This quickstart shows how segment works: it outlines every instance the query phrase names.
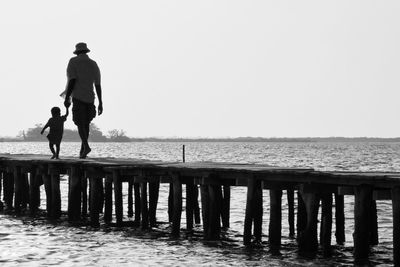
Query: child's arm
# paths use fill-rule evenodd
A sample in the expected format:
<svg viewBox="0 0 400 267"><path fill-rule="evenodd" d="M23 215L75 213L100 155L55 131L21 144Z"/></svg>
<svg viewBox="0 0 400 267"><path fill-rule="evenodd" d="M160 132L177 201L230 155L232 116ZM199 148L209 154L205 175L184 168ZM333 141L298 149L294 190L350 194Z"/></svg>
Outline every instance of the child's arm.
<svg viewBox="0 0 400 267"><path fill-rule="evenodd" d="M62 117L65 122L69 114L69 108L66 108L66 112L64 116L62 116Z"/></svg>
<svg viewBox="0 0 400 267"><path fill-rule="evenodd" d="M49 127L49 122L47 122L43 129L42 128L41 134L43 134L45 130Z"/></svg>

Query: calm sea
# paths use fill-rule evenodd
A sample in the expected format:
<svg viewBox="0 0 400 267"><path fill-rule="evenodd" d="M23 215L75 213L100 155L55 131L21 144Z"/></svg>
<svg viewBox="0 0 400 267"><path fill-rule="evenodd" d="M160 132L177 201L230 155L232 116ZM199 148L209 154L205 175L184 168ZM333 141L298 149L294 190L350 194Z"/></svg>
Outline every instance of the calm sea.
<svg viewBox="0 0 400 267"><path fill-rule="evenodd" d="M168 224L161 224L158 228L148 231L132 228L119 229L103 226L99 229L93 229L87 226L71 226L64 221L53 223L47 221L43 218L19 217L0 215L0 265L5 266L42 266L47 265L70 266L241 266L352 266L353 229L353 197L349 196L345 198L346 234L346 243L342 246L335 246L335 252L332 258L325 260L320 254L313 260L302 259L296 252L296 241L288 238L286 199L285 193L283 199L283 242L282 255L274 256L269 253L267 243L269 204L268 191L264 191L263 246L255 248L247 248L242 245L242 238L246 192L245 188L233 188L231 204L231 228L223 234L223 240L218 242L204 242L201 237L201 226L197 226L194 237L187 238L184 233L180 239L171 239L168 234ZM370 143L364 142L350 143L346 142L323 143L180 143L145 142L141 143L92 143L92 157L118 157L176 161L182 160L182 145L186 144L186 161L210 161L246 163L260 163L284 167L310 167L320 170L385 171L400 171L400 143ZM372 249L371 265L392 265L392 213L390 201L378 201L379 237L380 244ZM47 143L0 143L0 153L20 153L49 154ZM161 185L157 215L158 221L167 222L167 185ZM79 143L62 143L61 156L76 156L79 151ZM62 180L62 209L67 210L67 186L65 176ZM182 223L183 233L186 226L183 218ZM43 199L41 209L46 207Z"/></svg>

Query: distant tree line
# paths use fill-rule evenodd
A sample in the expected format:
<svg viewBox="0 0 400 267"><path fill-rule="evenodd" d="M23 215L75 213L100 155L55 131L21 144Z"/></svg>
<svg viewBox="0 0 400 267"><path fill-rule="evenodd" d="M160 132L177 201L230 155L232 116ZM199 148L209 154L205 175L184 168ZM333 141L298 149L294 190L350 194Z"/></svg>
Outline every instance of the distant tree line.
<svg viewBox="0 0 400 267"><path fill-rule="evenodd" d="M115 129L108 132L108 135L104 135L102 131L94 123L90 123L90 134L89 139L93 142L131 142L130 138L126 136L125 130L119 130ZM44 124L35 124L35 126L26 130L19 132L18 139L22 141L47 141L46 136L48 132L47 130L42 136L40 133L43 128ZM77 130L64 129L63 140L67 142L80 141L80 138Z"/></svg>

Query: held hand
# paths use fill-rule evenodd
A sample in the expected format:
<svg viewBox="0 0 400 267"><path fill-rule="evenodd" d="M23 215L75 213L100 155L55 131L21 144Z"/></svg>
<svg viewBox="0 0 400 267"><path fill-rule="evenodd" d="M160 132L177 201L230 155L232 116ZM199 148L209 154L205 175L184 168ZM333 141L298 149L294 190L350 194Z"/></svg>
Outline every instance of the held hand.
<svg viewBox="0 0 400 267"><path fill-rule="evenodd" d="M101 115L103 112L103 106L101 102L98 107L98 115Z"/></svg>
<svg viewBox="0 0 400 267"><path fill-rule="evenodd" d="M64 106L68 109L69 108L71 104L67 98L64 102Z"/></svg>
<svg viewBox="0 0 400 267"><path fill-rule="evenodd" d="M41 134L42 136L44 132L44 131L42 129Z"/></svg>

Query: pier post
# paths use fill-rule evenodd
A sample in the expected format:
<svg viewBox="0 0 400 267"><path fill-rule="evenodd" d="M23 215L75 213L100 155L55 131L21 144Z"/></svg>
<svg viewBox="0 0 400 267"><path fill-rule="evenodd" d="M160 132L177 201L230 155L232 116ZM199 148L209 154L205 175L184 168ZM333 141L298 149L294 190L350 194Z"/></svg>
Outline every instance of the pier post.
<svg viewBox="0 0 400 267"><path fill-rule="evenodd" d="M149 217L150 227L152 227L156 226L157 221L156 218L157 208L159 195L159 191L160 183L159 178L158 181L153 182L149 182Z"/></svg>
<svg viewBox="0 0 400 267"><path fill-rule="evenodd" d="M176 237L180 235L181 214L182 210L182 183L181 183L179 175L175 174L172 175L173 191L173 206L172 227L172 231L171 235Z"/></svg>
<svg viewBox="0 0 400 267"><path fill-rule="evenodd" d="M193 230L194 214L194 195L195 185L194 185L192 180L186 183L186 223L187 227L186 227L189 232Z"/></svg>
<svg viewBox="0 0 400 267"><path fill-rule="evenodd" d="M81 186L82 202L82 209L81 214L83 218L87 217L88 211L88 178L86 177L84 172L82 172Z"/></svg>
<svg viewBox="0 0 400 267"><path fill-rule="evenodd" d="M15 211L17 214L21 212L22 199L23 191L23 179L20 166L14 166L14 172L13 170L14 180L14 192L15 190L14 199L14 207Z"/></svg>
<svg viewBox="0 0 400 267"><path fill-rule="evenodd" d="M221 211L222 193L221 186L216 184L212 184L208 186L209 192L209 198L210 204L209 208L210 212L209 222L208 235L208 239L211 240L218 240L220 239L221 227Z"/></svg>
<svg viewBox="0 0 400 267"><path fill-rule="evenodd" d="M203 230L203 234L205 239L208 239L208 234L209 224L210 218L209 220L210 214L210 203L209 198L208 185L201 184L203 185L200 185L201 198L202 210Z"/></svg>
<svg viewBox="0 0 400 267"><path fill-rule="evenodd" d="M168 216L169 222L172 222L173 220L173 216L174 210L173 212L174 204L174 194L173 189L174 191L173 183L170 183L169 186L168 204Z"/></svg>
<svg viewBox="0 0 400 267"><path fill-rule="evenodd" d="M282 217L282 190L274 189L270 189L270 210L269 233L269 243L271 252L275 253L280 251L281 244L281 231L282 225L281 227Z"/></svg>
<svg viewBox="0 0 400 267"><path fill-rule="evenodd" d="M147 182L145 181L140 183L141 202L142 219L141 224L142 229L147 229L149 226L149 216L148 209L147 190Z"/></svg>
<svg viewBox="0 0 400 267"><path fill-rule="evenodd" d="M306 227L303 231L298 233L298 241L299 249L300 253L306 254L312 256L317 253L318 247L318 233L317 235L318 229L318 220L319 198L316 193L301 192L301 196L304 202L306 211L307 221Z"/></svg>
<svg viewBox="0 0 400 267"><path fill-rule="evenodd" d="M287 195L288 209L288 215L289 233L289 237L293 238L294 237L295 237L295 220L294 201L294 191L293 189L290 189L286 190Z"/></svg>
<svg viewBox="0 0 400 267"><path fill-rule="evenodd" d="M76 221L80 220L81 216L81 181L82 171L76 166L72 166L70 170L69 185L68 211L68 217L69 221Z"/></svg>
<svg viewBox="0 0 400 267"><path fill-rule="evenodd" d="M12 173L8 171L7 171L3 173L3 196L5 204L5 211L7 212L12 210L13 209L13 205L14 185L14 178Z"/></svg>
<svg viewBox="0 0 400 267"><path fill-rule="evenodd" d="M222 222L222 227L225 228L229 228L230 226L230 203L231 193L231 189L229 185L224 185L223 187L223 191L222 210L221 214Z"/></svg>
<svg viewBox="0 0 400 267"><path fill-rule="evenodd" d="M336 239L336 243L342 245L345 243L345 227L344 206L344 196L337 193L334 194L335 198L335 228L336 230L335 235Z"/></svg>
<svg viewBox="0 0 400 267"><path fill-rule="evenodd" d="M142 214L141 207L141 203L140 188L140 184L138 183L134 183L133 185L134 189L135 207L135 217L134 221L140 223L141 219L141 212Z"/></svg>
<svg viewBox="0 0 400 267"><path fill-rule="evenodd" d="M331 245L332 223L332 193L326 193L322 195L321 200L321 218L320 239L320 244L322 245L323 253L324 257L327 257L331 256Z"/></svg>
<svg viewBox="0 0 400 267"><path fill-rule="evenodd" d="M379 244L378 227L377 208L376 204L376 200L371 199L370 212L370 241L369 239L370 245L377 245Z"/></svg>
<svg viewBox="0 0 400 267"><path fill-rule="evenodd" d="M108 172L105 176L105 197L104 218L104 222L108 224L109 223L112 221L112 186L113 178L112 174L108 174Z"/></svg>
<svg viewBox="0 0 400 267"><path fill-rule="evenodd" d="M134 181L130 179L128 182L128 216L129 218L133 217L133 185Z"/></svg>
<svg viewBox="0 0 400 267"><path fill-rule="evenodd" d="M30 199L30 195L29 178L30 175L26 170L22 169L21 168L22 173L21 178L22 176L22 192L21 207L24 212L27 208Z"/></svg>
<svg viewBox="0 0 400 267"><path fill-rule="evenodd" d="M195 224L199 224L201 223L200 216L200 211L198 198L199 194L199 189L197 185L195 185L194 190L194 212Z"/></svg>
<svg viewBox="0 0 400 267"><path fill-rule="evenodd" d="M299 241L300 234L298 234L302 232L305 230L307 223L307 214L305 206L305 204L301 195L300 191L301 190L297 191L297 220L296 224L297 236L297 240Z"/></svg>
<svg viewBox="0 0 400 267"><path fill-rule="evenodd" d="M41 176L38 169L37 168L33 168L30 174L30 182L29 191L30 189L29 198L30 196L29 203L29 207L31 214L35 214L37 211L40 205L40 182Z"/></svg>
<svg viewBox="0 0 400 267"><path fill-rule="evenodd" d="M354 222L355 230L353 235L354 241L354 257L357 263L358 262L368 259L369 250L370 226L369 221L370 205L372 198L372 190L371 186L367 185L354 186L355 199L354 208L354 216L355 224Z"/></svg>
<svg viewBox="0 0 400 267"><path fill-rule="evenodd" d="M52 190L51 197L52 206L51 209L51 218L56 219L60 218L61 214L61 203L60 182L60 171L57 167L56 165L50 165L49 168L49 173L51 181L51 192Z"/></svg>
<svg viewBox="0 0 400 267"><path fill-rule="evenodd" d="M247 178L247 191L246 210L245 215L244 230L243 241L245 245L249 245L251 242L253 221L254 223L254 229L255 241L261 242L262 222L262 191L261 182L254 177Z"/></svg>
<svg viewBox="0 0 400 267"><path fill-rule="evenodd" d="M391 192L392 198L392 202L393 222L393 250L394 266L400 266L400 186L395 186L397 187L392 188Z"/></svg>
<svg viewBox="0 0 400 267"><path fill-rule="evenodd" d="M90 223L92 227L99 227L100 225L99 218L100 208L101 210L102 193L101 191L103 190L102 185L102 173L94 170L89 170L86 176L87 177L89 178L90 186L90 195L89 193L90 199Z"/></svg>
<svg viewBox="0 0 400 267"><path fill-rule="evenodd" d="M122 192L122 183L120 175L118 170L113 170L113 176L114 192L115 204L116 222L117 226L122 226L123 215L123 211Z"/></svg>

